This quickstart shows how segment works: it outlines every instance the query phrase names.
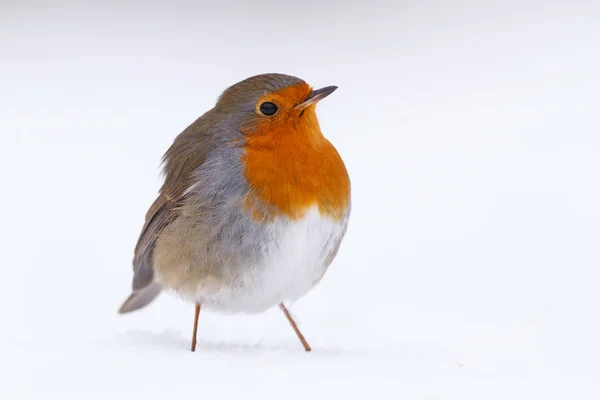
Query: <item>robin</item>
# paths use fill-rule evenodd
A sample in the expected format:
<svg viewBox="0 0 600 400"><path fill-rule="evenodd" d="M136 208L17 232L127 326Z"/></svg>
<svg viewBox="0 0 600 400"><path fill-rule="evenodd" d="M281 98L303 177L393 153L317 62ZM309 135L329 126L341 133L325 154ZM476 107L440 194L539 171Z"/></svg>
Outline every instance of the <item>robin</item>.
<svg viewBox="0 0 600 400"><path fill-rule="evenodd" d="M322 135L316 114L316 104L336 90L336 85L314 90L300 78L281 74L263 74L248 78L226 89L213 107L177 136L163 158L165 178L158 197L149 209L134 255L132 293L120 309L119 313L129 313L150 304L164 288L195 304L195 312L191 350L195 352L198 318L201 307L227 313L257 313L279 305L306 350L312 350L284 305L284 301L293 301L303 296L320 281L336 255L347 228L351 205L349 175L335 147Z"/></svg>

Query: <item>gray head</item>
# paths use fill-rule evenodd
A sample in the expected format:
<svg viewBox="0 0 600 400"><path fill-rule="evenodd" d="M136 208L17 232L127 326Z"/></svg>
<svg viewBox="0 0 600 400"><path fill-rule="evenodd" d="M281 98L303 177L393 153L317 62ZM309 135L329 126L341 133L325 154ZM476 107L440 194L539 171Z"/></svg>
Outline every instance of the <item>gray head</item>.
<svg viewBox="0 0 600 400"><path fill-rule="evenodd" d="M226 89L219 98L216 105L217 108L233 107L238 107L243 104L252 103L251 110L254 110L254 103L260 98L269 93L276 92L288 87L303 84L307 84L302 80L293 76L282 74L270 73L253 76L239 82Z"/></svg>
<svg viewBox="0 0 600 400"><path fill-rule="evenodd" d="M241 117L245 116L244 121L254 120L258 122L267 118L273 121L277 120L281 121L283 115L290 116L291 113L300 115L304 109L314 104L334 91L337 87L331 86L315 91L303 80L293 76L282 74L271 73L252 76L227 88L219 98L215 107L215 111L220 114L236 114Z"/></svg>

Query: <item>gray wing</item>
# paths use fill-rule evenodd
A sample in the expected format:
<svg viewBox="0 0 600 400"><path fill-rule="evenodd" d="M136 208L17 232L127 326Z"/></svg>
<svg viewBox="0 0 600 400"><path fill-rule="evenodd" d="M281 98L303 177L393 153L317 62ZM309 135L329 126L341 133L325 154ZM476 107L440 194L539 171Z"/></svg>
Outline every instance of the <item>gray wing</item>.
<svg viewBox="0 0 600 400"><path fill-rule="evenodd" d="M152 255L158 236L162 230L176 218L176 213L173 209L172 202L168 200L165 196L161 195L154 203L148 212L146 220L136 247L133 262L134 276L132 284L132 288L134 291L142 289L150 284L153 280L154 274L152 264Z"/></svg>
<svg viewBox="0 0 600 400"><path fill-rule="evenodd" d="M157 238L161 231L177 217L177 212L172 201L171 201L161 194L148 211L147 217L135 250L133 265L134 275L132 283L132 293L119 310L119 313L125 313L137 310L147 305L151 302L159 295L162 290L162 286L158 283L154 281L154 274L152 257Z"/></svg>
<svg viewBox="0 0 600 400"><path fill-rule="evenodd" d="M194 122L183 132L177 137L163 158L165 177L164 183L160 191L160 195L151 206L146 216L146 220L135 250L133 265L134 273L132 285L133 292L120 309L120 314L136 310L145 306L157 297L163 288L154 280L153 259L153 252L158 237L163 229L174 221L179 215L179 206L186 197L189 190L193 183L193 173L205 160L208 154L215 146L219 138L212 134L209 128L215 125L215 113L211 110Z"/></svg>

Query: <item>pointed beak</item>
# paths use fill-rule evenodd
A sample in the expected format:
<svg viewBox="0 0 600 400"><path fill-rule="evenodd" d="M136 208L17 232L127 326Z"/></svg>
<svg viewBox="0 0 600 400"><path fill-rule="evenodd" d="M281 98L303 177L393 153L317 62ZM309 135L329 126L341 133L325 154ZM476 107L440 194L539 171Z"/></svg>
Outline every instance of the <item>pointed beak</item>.
<svg viewBox="0 0 600 400"><path fill-rule="evenodd" d="M311 91L305 99L301 103L294 107L294 109L303 109L323 99L335 91L339 87L335 86L329 86L316 90Z"/></svg>

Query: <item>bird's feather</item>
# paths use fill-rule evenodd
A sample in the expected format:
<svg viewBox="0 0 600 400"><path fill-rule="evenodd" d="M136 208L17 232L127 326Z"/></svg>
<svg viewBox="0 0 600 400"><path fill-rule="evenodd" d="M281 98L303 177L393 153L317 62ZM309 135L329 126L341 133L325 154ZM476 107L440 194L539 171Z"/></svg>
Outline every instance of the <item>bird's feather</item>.
<svg viewBox="0 0 600 400"><path fill-rule="evenodd" d="M132 283L133 292L120 309L121 313L133 311L143 307L151 302L161 291L161 286L154 281L153 251L161 232L170 224L178 218L180 210L178 206L183 202L189 193L189 189L193 184L193 173L206 159L207 155L214 146L213 136L206 134L206 127L211 125L211 116L209 112L193 123L177 137L163 157L164 169L164 183L157 198L148 210L144 224L135 249L133 264L134 275Z"/></svg>

